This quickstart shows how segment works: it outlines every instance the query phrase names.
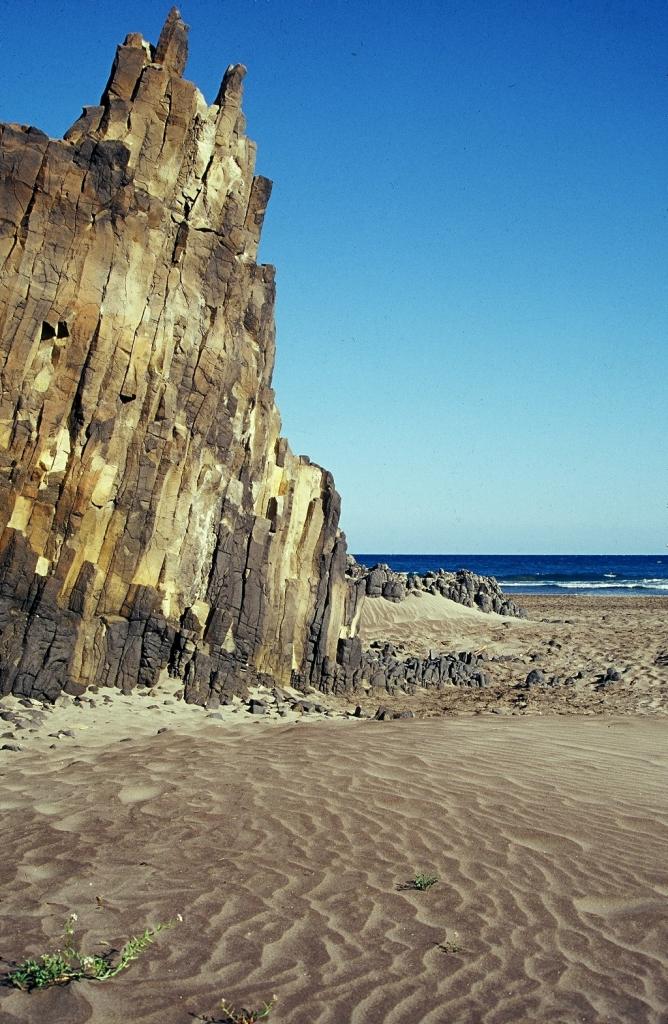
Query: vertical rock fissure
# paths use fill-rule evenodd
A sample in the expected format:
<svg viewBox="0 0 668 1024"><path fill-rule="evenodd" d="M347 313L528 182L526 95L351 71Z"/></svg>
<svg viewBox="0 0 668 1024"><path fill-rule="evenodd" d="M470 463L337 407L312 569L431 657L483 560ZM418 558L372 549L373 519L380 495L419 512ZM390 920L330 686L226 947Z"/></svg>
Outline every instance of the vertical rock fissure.
<svg viewBox="0 0 668 1024"><path fill-rule="evenodd" d="M154 49L135 33L118 48L100 105L87 107L62 140L49 140L34 128L0 127L0 361L3 383L0 410L0 688L53 700L62 687L153 685L166 670L183 681L187 700L204 703L212 692L243 692L253 678L331 687L339 639L348 629L349 595L338 522L339 500L328 472L293 454L280 436L280 419L270 384L274 361L274 267L255 262L271 181L254 173L255 145L244 135L241 95L245 68L229 65L213 106L182 76L187 54L187 27L173 8Z"/></svg>

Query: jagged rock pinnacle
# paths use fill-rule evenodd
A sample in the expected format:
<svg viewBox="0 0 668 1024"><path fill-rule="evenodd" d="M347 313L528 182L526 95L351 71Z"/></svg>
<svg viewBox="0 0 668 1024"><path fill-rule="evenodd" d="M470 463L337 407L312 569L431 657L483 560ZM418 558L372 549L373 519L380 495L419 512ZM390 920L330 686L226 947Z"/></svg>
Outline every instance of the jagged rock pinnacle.
<svg viewBox="0 0 668 1024"><path fill-rule="evenodd" d="M161 32L155 51L155 62L161 64L168 70L178 75L182 75L186 66L188 55L188 34L189 28L183 21L177 7L173 6L169 12Z"/></svg>
<svg viewBox="0 0 668 1024"><path fill-rule="evenodd" d="M152 686L167 674L182 681L187 700L204 703L214 694L240 692L258 678L330 687L337 671L338 644L353 632L357 593L345 579L345 540L338 530L339 498L329 473L292 454L283 437L271 383L274 360L274 269L256 263L258 242L272 183L254 173L255 147L243 131L240 64L227 69L216 104L211 105L182 74L187 56L187 28L173 8L154 50L135 32L119 48L100 105L87 107L62 141L19 126L0 125L0 680L2 691L54 699L63 687L74 693L89 685Z"/></svg>

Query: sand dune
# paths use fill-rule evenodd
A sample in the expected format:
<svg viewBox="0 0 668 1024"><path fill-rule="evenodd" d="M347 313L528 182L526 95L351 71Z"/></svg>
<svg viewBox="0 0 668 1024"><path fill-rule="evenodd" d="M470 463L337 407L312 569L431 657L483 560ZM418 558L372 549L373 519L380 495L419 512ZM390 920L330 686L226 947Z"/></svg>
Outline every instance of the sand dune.
<svg viewBox="0 0 668 1024"><path fill-rule="evenodd" d="M440 594L414 593L399 602L393 602L380 598L369 599L363 604L362 615L365 624L381 628L388 624L424 621L450 624L464 629L468 626L476 629L483 621L495 626L506 621L505 617L493 613L488 614L444 598Z"/></svg>
<svg viewBox="0 0 668 1024"><path fill-rule="evenodd" d="M92 717L73 748L15 753L2 774L3 832L1 946L6 961L46 949L69 911L76 910L86 944L121 940L129 933L181 913L185 919L125 974L104 984L88 982L32 995L0 989L0 1019L29 1024L183 1024L215 1009L219 998L255 1005L277 993L274 1024L500 1024L665 1023L667 1008L668 805L665 727L659 719L495 719L347 724L342 722L215 728L194 717L178 731L111 742ZM425 893L400 888L416 868L434 872L440 881ZM462 949L455 953L439 948L457 932Z"/></svg>

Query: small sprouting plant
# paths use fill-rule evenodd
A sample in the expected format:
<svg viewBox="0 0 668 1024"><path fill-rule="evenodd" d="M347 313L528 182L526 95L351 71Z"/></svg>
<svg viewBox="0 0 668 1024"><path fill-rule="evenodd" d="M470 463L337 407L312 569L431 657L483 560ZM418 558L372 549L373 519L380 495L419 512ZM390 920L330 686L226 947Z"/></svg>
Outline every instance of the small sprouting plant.
<svg viewBox="0 0 668 1024"><path fill-rule="evenodd" d="M411 886L417 890L423 891L429 888L438 882L438 876L425 873L416 872L411 881Z"/></svg>
<svg viewBox="0 0 668 1024"><path fill-rule="evenodd" d="M262 1008L248 1010L247 1008L236 1009L224 999L221 1002L220 1006L223 1016L214 1018L204 1018L210 1024L255 1024L268 1018L277 1000L276 996L272 996L270 1002L264 1004Z"/></svg>
<svg viewBox="0 0 668 1024"><path fill-rule="evenodd" d="M22 990L42 989L84 979L95 980L106 980L117 975L141 955L160 932L168 929L183 919L179 913L174 921L159 924L152 928L147 928L140 936L132 936L123 946L116 961L111 953L103 955L85 953L74 946L74 925L78 918L73 912L68 917L64 927L64 946L52 952L43 953L40 957L27 959L8 974L7 979L13 985Z"/></svg>

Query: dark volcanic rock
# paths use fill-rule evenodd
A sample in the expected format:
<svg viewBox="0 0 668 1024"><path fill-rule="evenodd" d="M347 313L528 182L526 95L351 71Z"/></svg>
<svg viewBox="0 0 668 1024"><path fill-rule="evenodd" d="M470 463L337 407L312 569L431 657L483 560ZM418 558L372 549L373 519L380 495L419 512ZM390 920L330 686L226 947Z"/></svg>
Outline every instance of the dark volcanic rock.
<svg viewBox="0 0 668 1024"><path fill-rule="evenodd" d="M374 721L406 720L415 718L414 713L410 710L405 710L394 712L390 709L382 705L377 710L374 716Z"/></svg>
<svg viewBox="0 0 668 1024"><path fill-rule="evenodd" d="M615 683L621 681L622 677L621 673L613 667L608 667L604 674L597 680L595 689L599 690L603 690Z"/></svg>
<svg viewBox="0 0 668 1024"><path fill-rule="evenodd" d="M429 572L423 576L396 572L387 565L380 563L369 569L359 563L349 554L347 561L347 575L368 597L381 597L394 602L402 601L408 594L418 592L437 594L469 607L475 607L484 612L495 612L505 616L526 617L526 612L505 595L494 578L481 576L466 570Z"/></svg>
<svg viewBox="0 0 668 1024"><path fill-rule="evenodd" d="M393 645L374 646L360 654L359 666L352 671L341 654L346 644L352 641L341 641L339 645L340 660L335 664L327 666L328 672L323 681L323 687L336 694L342 694L380 690L390 693L403 692L413 695L419 689L442 688L446 686L461 686L485 689L489 684L488 676L479 668L487 659L468 651L457 654L432 655L422 658L413 656L400 660Z"/></svg>
<svg viewBox="0 0 668 1024"><path fill-rule="evenodd" d="M299 712L308 714L316 712L316 705L312 702L304 700L294 701L292 705L292 710Z"/></svg>

